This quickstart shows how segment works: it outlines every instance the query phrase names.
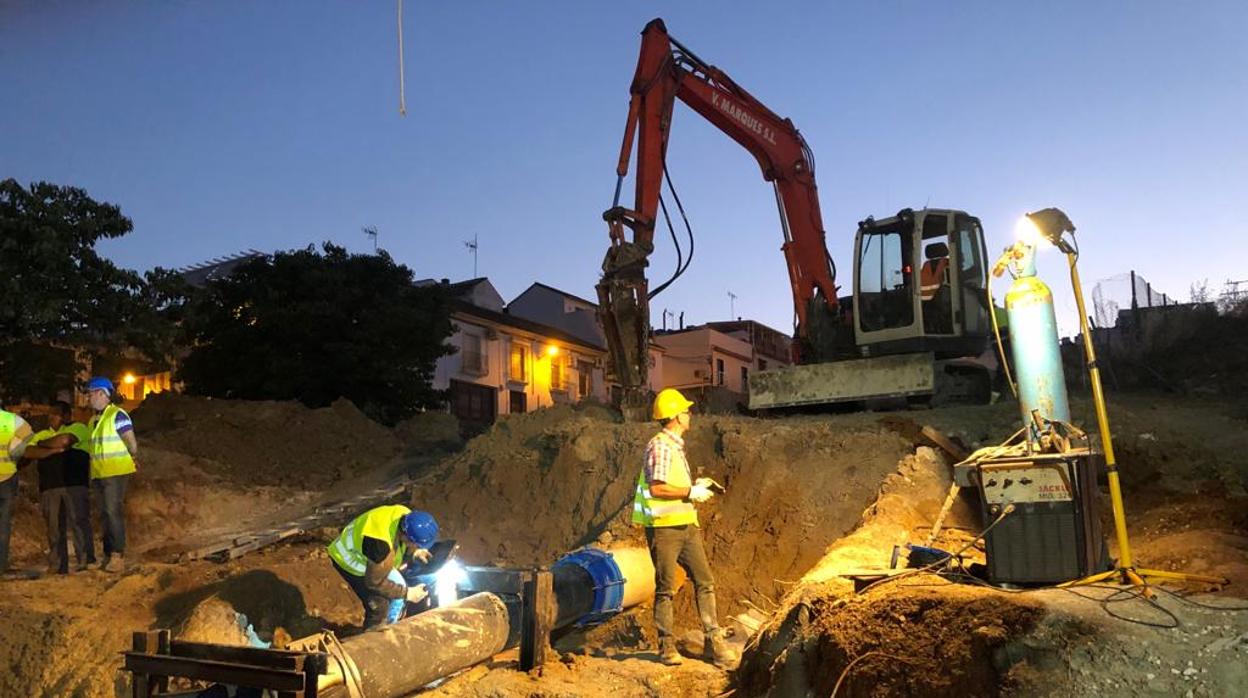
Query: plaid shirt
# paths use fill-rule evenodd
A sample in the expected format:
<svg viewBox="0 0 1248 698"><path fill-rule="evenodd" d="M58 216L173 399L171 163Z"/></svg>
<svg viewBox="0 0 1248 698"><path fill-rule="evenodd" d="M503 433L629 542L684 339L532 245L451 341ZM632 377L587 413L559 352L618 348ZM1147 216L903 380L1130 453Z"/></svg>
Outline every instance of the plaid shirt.
<svg viewBox="0 0 1248 698"><path fill-rule="evenodd" d="M670 482L671 467L674 461L686 469L686 477L689 478L687 460L685 455L683 438L665 429L650 440L645 453L645 473L647 482Z"/></svg>

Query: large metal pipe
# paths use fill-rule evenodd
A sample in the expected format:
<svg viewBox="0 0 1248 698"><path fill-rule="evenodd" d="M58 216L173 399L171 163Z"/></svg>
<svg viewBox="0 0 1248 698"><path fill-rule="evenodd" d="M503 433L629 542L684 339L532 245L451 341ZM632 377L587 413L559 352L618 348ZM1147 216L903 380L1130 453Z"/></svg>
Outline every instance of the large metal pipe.
<svg viewBox="0 0 1248 698"><path fill-rule="evenodd" d="M653 564L647 548L617 548L605 551L594 549L574 552L561 558L552 568L556 611L552 629L558 629L577 622L598 622L622 610L637 605L653 598L655 587ZM606 563L602 569L592 569L580 564L566 564L568 560L581 557L587 552L596 553L589 559ZM616 588L604 593L604 586Z"/></svg>
<svg viewBox="0 0 1248 698"><path fill-rule="evenodd" d="M509 631L508 609L501 599L490 593L478 593L460 600L452 606L436 608L387 626L340 640L341 649L329 647L331 658L329 670L318 683L321 689L344 685L356 685L367 698L387 698L407 695L436 680L488 659L504 649Z"/></svg>
<svg viewBox="0 0 1248 698"><path fill-rule="evenodd" d="M454 605L432 609L393 624L341 640L341 652L330 646L331 665L319 683L321 689L357 684L368 698L392 698L410 693L431 682L478 663L504 650L518 634L518 608L509 606L498 594L485 591L459 600ZM576 623L598 622L622 610L654 598L654 568L647 548L619 548L608 551L586 549L563 556L552 568L556 618L552 626L555 630Z"/></svg>

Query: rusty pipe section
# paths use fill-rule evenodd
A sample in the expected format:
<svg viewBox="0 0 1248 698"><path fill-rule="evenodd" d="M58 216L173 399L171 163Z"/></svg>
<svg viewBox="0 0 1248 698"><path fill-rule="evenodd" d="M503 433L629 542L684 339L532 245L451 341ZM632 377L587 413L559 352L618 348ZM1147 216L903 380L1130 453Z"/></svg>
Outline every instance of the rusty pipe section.
<svg viewBox="0 0 1248 698"><path fill-rule="evenodd" d="M319 689L334 689L327 695L375 698L394 698L409 694L432 682L483 661L512 645L518 634L518 608L499 597L507 594L483 591L456 601L453 605L432 609L387 626L331 643L320 642L331 658L327 673L321 676ZM651 600L654 594L654 568L646 547L608 549L583 549L564 556L552 567L556 617L553 628L598 622L621 610Z"/></svg>

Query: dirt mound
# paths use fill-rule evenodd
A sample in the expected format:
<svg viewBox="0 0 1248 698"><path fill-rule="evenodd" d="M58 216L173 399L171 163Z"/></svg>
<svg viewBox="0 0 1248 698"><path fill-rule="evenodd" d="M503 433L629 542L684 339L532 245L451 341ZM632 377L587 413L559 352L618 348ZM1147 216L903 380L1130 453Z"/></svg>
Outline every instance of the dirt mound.
<svg viewBox="0 0 1248 698"><path fill-rule="evenodd" d="M463 443L458 420L451 414L440 412L425 412L414 415L394 426L394 433L401 442L405 454L416 454L425 453L431 450L442 451L449 451L459 448Z"/></svg>
<svg viewBox="0 0 1248 698"><path fill-rule="evenodd" d="M1009 639L1030 631L1045 612L1039 604L990 596L972 588L906 589L899 593L842 598L818 593L792 606L773 633L761 640L761 650L750 655L738 671L738 682L747 696L831 695L839 678L853 660L861 658L838 691L838 696L998 696L1002 678L1009 667L997 653ZM773 644L786 651L768 651ZM789 638L786 643L776 643L780 637Z"/></svg>
<svg viewBox="0 0 1248 698"><path fill-rule="evenodd" d="M133 415L142 447L148 445L221 464L221 476L238 485L292 486L301 489L322 489L366 471L374 471L401 453L400 441L391 430L368 418L349 401L341 399L326 408L310 409L296 402L222 400L165 393L149 396Z"/></svg>
<svg viewBox="0 0 1248 698"><path fill-rule="evenodd" d="M852 529L874 497L881 481L912 448L908 442L873 422L845 429L822 417L764 420L742 417L698 416L685 440L695 476L707 475L726 485L728 493L699 508L723 613L740 612L746 602L770 608L822 554L829 544ZM599 539L640 541L640 529L630 525L633 493L646 443L656 430L652 424L622 424L611 412L558 407L502 420L414 488L412 504L437 514L445 535L459 539L463 557L474 564L547 565L562 553ZM679 596L678 609L688 611L688 595Z"/></svg>

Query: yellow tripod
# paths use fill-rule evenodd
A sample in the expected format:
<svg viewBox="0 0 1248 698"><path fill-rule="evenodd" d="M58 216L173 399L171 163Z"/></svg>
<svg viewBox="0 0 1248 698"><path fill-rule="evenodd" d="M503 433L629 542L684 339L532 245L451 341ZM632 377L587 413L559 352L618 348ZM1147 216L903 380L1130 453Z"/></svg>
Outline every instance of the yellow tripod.
<svg viewBox="0 0 1248 698"><path fill-rule="evenodd" d="M1144 594L1151 599L1155 595L1148 585L1148 578L1220 586L1230 584L1226 578L1135 567L1128 536L1118 470L1095 350L1092 340L1077 266L1078 250L1061 237L1064 232L1074 232L1074 226L1064 214L1056 209L1047 209L1027 216L1048 240L1066 254L1069 266L1073 291L1078 310L1083 344L1101 441L1105 459L1116 538L1120 550L1116 569L1057 585L1063 587L1092 584L1115 578L1124 584L1141 587Z"/></svg>

